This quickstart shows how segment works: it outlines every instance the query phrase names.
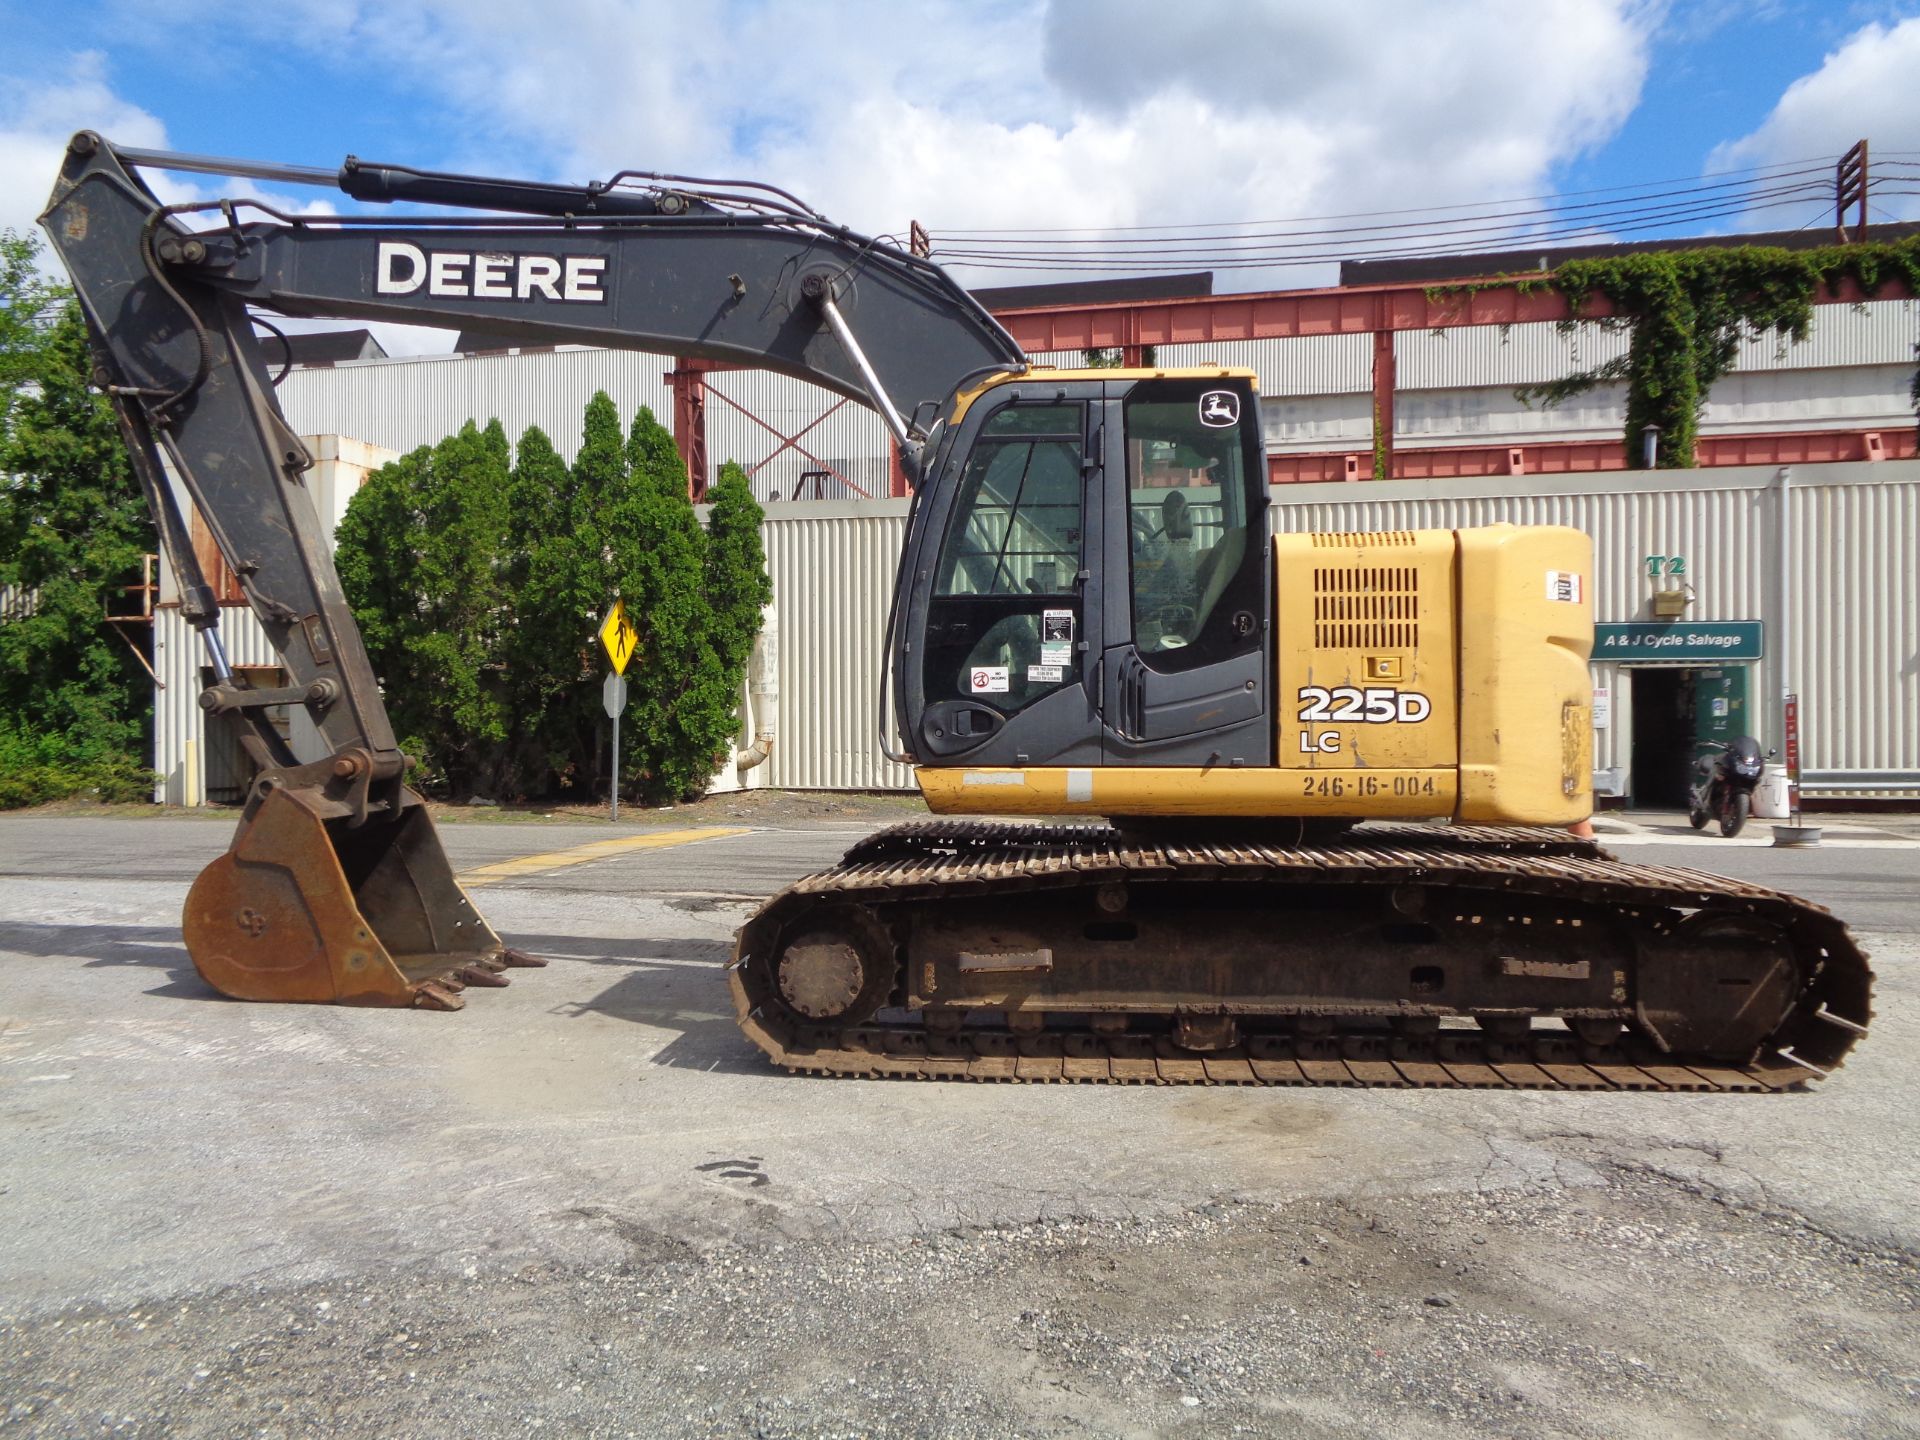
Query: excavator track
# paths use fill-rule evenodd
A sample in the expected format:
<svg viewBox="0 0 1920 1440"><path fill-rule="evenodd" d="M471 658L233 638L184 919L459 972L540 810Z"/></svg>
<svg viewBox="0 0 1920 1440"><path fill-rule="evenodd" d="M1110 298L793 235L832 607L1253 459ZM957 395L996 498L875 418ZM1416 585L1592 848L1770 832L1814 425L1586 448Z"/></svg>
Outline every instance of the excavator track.
<svg viewBox="0 0 1920 1440"><path fill-rule="evenodd" d="M1843 924L1815 903L1700 871L1625 864L1590 841L1534 828L1369 825L1332 843L1295 847L1157 842L1101 825L928 820L888 828L854 846L839 865L780 891L742 927L729 973L739 1024L774 1063L796 1072L835 1076L1008 1081L1767 1092L1799 1088L1836 1070L1870 1023L1872 971Z"/></svg>

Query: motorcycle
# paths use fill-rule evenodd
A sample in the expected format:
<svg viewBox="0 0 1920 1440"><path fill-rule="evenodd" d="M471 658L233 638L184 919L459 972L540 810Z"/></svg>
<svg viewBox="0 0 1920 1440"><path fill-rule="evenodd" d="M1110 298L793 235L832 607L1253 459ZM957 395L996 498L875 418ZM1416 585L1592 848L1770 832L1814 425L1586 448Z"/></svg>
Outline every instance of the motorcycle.
<svg viewBox="0 0 1920 1440"><path fill-rule="evenodd" d="M1704 828L1710 819L1717 819L1722 837L1731 838L1739 834L1751 810L1753 793L1762 776L1764 759L1756 739L1742 735L1722 746L1718 755L1706 754L1698 758L1690 791L1689 823L1696 831Z"/></svg>

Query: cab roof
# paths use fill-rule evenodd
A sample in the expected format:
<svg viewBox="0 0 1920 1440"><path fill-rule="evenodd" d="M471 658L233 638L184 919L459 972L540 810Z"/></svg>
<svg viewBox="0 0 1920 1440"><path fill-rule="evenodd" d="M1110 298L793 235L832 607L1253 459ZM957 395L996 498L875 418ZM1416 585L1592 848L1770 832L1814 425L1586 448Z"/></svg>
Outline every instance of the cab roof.
<svg viewBox="0 0 1920 1440"><path fill-rule="evenodd" d="M1112 380L1129 381L1152 379L1190 380L1239 379L1249 381L1258 394L1258 375L1252 368L1239 366L1207 365L1177 367L1064 367L1036 364L1022 370L1008 370L989 373L956 393L951 423L958 426L974 402L990 391L1012 383L1058 380L1075 382Z"/></svg>

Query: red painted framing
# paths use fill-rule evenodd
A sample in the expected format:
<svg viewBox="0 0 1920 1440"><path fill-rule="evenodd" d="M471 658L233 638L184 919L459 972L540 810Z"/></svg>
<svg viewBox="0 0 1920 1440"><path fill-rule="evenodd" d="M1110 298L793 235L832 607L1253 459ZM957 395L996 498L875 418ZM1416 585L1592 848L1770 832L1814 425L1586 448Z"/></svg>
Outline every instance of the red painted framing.
<svg viewBox="0 0 1920 1440"><path fill-rule="evenodd" d="M1483 278L1432 285L1399 284L1097 304L1069 304L997 311L996 317L1027 353L1120 348L1126 364L1139 365L1146 346L1359 334L1374 336L1373 394L1376 433L1389 476L1407 478L1625 469L1622 442L1537 442L1514 446L1408 447L1395 451L1392 428L1396 380L1392 336L1399 331L1572 319L1569 303L1544 283ZM1845 430L1702 438L1696 452L1701 465L1812 463L1823 460L1909 458L1916 454L1912 429L1892 431ZM724 367L685 361L668 376L675 389L675 437L689 462L690 492L700 499L706 467L704 424L705 375ZM1273 482L1372 478L1374 455L1369 450L1274 455L1268 459ZM1871 295L1850 278L1817 293L1816 304L1854 304L1869 299L1913 298L1904 283L1892 278ZM1596 294L1580 307L1580 318L1600 319L1616 313L1608 300ZM722 398L784 441L779 450L802 447L722 394ZM894 455L889 493L907 493L898 455Z"/></svg>
<svg viewBox="0 0 1920 1440"><path fill-rule="evenodd" d="M1486 278L1432 285L1380 285L1239 295L1188 297L1160 301L1048 306L996 312L996 316L1027 352L1315 336L1560 320L1572 316L1567 301L1541 283ZM1911 299L1904 284L1892 279L1870 296L1850 279L1822 289L1816 303L1858 303L1867 299ZM1616 312L1605 298L1596 294L1581 308L1581 318L1604 318Z"/></svg>
<svg viewBox="0 0 1920 1440"><path fill-rule="evenodd" d="M1533 442L1509 446L1403 446L1394 453L1389 476L1396 479L1425 479L1621 470L1628 468L1624 444L1619 440ZM1698 466L1769 465L1910 459L1920 457L1913 427L1894 430L1829 430L1701 437L1695 449ZM1275 485L1372 479L1372 456L1370 450L1353 449L1341 451L1279 453L1268 456L1270 482Z"/></svg>

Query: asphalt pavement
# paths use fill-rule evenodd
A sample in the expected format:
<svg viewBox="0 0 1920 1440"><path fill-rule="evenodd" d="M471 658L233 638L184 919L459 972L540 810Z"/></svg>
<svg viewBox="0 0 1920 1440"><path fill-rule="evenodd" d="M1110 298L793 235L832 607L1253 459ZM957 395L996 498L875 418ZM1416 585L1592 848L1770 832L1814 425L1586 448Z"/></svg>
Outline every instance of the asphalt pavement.
<svg viewBox="0 0 1920 1440"><path fill-rule="evenodd" d="M814 1080L773 1072L735 1029L720 972L734 928L759 898L830 861L877 822L859 817L774 825L695 815L685 844L656 843L677 826L443 824L447 851L504 937L554 960L452 1015L229 1003L205 989L178 944L177 915L188 882L229 838L216 820L0 818L0 1397L0 1427L27 1433L743 1434L1897 1434L1920 1413L1920 1160L1912 1147L1920 834L1899 818L1821 817L1828 843L1804 850L1692 834L1681 817L1601 817L1602 841L1633 862L1709 869L1807 894L1850 920L1879 971L1873 1033L1825 1086L1780 1096L986 1086Z"/></svg>

